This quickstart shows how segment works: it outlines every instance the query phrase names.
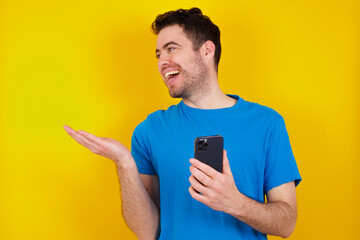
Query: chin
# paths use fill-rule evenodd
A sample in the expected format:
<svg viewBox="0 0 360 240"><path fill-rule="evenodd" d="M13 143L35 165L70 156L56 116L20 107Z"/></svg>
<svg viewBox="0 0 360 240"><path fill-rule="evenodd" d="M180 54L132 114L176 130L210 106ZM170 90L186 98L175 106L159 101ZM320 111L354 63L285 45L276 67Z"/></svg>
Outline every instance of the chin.
<svg viewBox="0 0 360 240"><path fill-rule="evenodd" d="M175 91L171 91L169 88L169 95L173 98L182 98L183 96L183 92Z"/></svg>
<svg viewBox="0 0 360 240"><path fill-rule="evenodd" d="M169 91L170 96L173 98L182 98L182 95L181 94L177 94L171 93Z"/></svg>

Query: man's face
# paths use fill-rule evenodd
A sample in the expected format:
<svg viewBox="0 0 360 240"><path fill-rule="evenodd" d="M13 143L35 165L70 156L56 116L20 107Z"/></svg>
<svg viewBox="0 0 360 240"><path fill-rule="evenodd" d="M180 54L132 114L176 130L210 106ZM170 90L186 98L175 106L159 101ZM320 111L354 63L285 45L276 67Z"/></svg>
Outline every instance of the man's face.
<svg viewBox="0 0 360 240"><path fill-rule="evenodd" d="M156 50L156 55L158 59L158 69L167 87L168 87L170 96L176 98L183 98L187 99L196 94L200 94L207 89L208 84L205 80L208 72L207 68L199 53L194 51L192 42L187 37L183 30L183 28L178 25L173 25L162 29L158 35Z"/></svg>

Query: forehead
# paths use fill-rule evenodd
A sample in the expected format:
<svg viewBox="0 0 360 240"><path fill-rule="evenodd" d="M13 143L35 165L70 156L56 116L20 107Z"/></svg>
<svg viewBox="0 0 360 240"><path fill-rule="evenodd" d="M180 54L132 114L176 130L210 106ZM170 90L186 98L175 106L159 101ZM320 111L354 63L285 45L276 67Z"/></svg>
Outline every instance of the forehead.
<svg viewBox="0 0 360 240"><path fill-rule="evenodd" d="M175 42L181 45L192 44L192 43L187 37L182 27L178 25L174 25L163 28L159 33L157 39L156 49L160 49L166 44L170 42Z"/></svg>

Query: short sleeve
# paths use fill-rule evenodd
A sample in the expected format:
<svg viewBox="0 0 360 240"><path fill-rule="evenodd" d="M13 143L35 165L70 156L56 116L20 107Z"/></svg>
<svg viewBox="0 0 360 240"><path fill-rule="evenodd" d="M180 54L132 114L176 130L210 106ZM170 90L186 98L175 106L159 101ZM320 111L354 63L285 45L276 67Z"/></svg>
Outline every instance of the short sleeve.
<svg viewBox="0 0 360 240"><path fill-rule="evenodd" d="M283 117L279 116L275 120L273 127L268 138L267 150L265 167L264 176L264 192L266 193L273 188L292 181L296 181L295 182L296 187L300 182L302 180L292 151L288 135Z"/></svg>
<svg viewBox="0 0 360 240"><path fill-rule="evenodd" d="M150 147L148 139L148 125L147 120L145 120L136 127L133 133L132 139L131 142L131 152L134 159L136 163L138 170L140 174L144 174L155 175L156 173L151 161L149 147Z"/></svg>

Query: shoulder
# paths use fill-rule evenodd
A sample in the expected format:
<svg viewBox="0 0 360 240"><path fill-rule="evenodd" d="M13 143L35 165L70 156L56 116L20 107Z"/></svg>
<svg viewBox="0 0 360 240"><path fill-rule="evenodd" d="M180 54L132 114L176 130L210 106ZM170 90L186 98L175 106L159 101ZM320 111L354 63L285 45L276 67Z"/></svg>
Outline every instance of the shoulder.
<svg viewBox="0 0 360 240"><path fill-rule="evenodd" d="M180 108L179 104L175 105L171 105L168 109L164 110L158 110L148 115L145 121L149 122L150 123L168 118L175 114L179 112L179 108Z"/></svg>
<svg viewBox="0 0 360 240"><path fill-rule="evenodd" d="M251 115L256 118L274 122L284 121L282 115L272 108L258 103L242 100L245 102L243 104L246 109L248 110Z"/></svg>
<svg viewBox="0 0 360 240"><path fill-rule="evenodd" d="M168 108L169 109L163 110L158 110L154 112L149 114L146 119L139 123L135 129L135 132L142 131L146 131L150 125L152 127L156 126L155 127L162 122L166 121L170 117L178 112L179 112L179 104L177 105L173 105Z"/></svg>

